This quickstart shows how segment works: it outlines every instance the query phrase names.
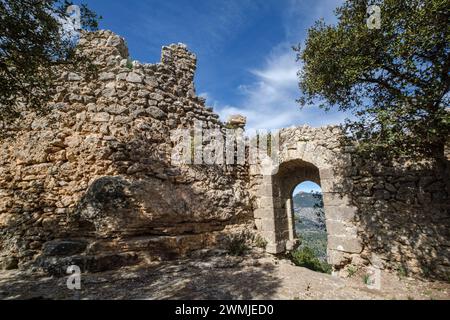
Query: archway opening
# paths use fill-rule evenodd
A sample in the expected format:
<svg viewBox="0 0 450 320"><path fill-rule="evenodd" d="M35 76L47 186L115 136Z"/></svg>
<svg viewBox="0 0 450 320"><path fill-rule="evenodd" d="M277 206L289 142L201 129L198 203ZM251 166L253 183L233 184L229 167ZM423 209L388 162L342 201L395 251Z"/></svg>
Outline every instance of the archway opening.
<svg viewBox="0 0 450 320"><path fill-rule="evenodd" d="M317 183L310 181L304 181L296 186L292 193L292 207L295 225L295 231L300 244L297 250L306 252L310 251L321 263L326 263L327 259L327 233L322 191L321 187Z"/></svg>
<svg viewBox="0 0 450 320"><path fill-rule="evenodd" d="M331 273L332 267L337 269L347 263L351 254L361 254L363 247L357 233L357 227L353 224L355 209L348 202L348 197L342 197L335 185L341 178L335 177L333 168L325 166L319 168L313 163L295 158L296 154L287 154L294 159L281 161L275 172L271 175L263 175L255 188L258 193L256 198L254 214L256 226L267 243L266 248L267 253L277 254L286 253L296 265L304 266L324 272ZM321 236L317 236L322 244L322 248L326 247L326 252L322 249L316 256L313 250L307 250L306 254L301 249L307 245L308 241L303 240L303 245L297 236L302 234L301 229L296 231L296 227L300 227L295 220L293 197L297 194L294 190L299 191L298 185L306 182L310 185L303 192L312 192L311 183L315 183L315 190L323 192L324 214L326 218L326 227L320 230ZM305 255L313 261L313 267L308 264L302 262L302 255ZM302 223L300 214L299 222Z"/></svg>
<svg viewBox="0 0 450 320"><path fill-rule="evenodd" d="M281 163L277 173L271 177L273 199L273 206L275 237L276 244L287 251L290 258L296 265L308 268L315 271L322 272L331 273L331 267L327 262L327 254L329 247L328 243L327 230L325 226L325 215L322 197L322 187L321 175L318 167L311 163L299 159L295 159ZM303 195L309 198L309 202L304 200L300 203L308 210L301 210L304 212L308 212L309 216L308 222L301 214L295 214L294 204L295 190L304 192ZM311 219L316 229L311 228ZM309 229L301 228L309 225ZM312 218L313 213L317 218ZM298 221L294 221L297 215ZM299 210L297 206L297 213Z"/></svg>

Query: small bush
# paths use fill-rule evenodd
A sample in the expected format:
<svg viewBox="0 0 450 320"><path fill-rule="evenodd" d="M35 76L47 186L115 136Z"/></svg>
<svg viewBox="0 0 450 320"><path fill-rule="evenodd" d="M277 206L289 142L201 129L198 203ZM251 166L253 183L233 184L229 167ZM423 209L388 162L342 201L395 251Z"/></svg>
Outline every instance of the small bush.
<svg viewBox="0 0 450 320"><path fill-rule="evenodd" d="M126 68L127 68L131 70L133 69L133 64L131 59L129 58L127 59Z"/></svg>
<svg viewBox="0 0 450 320"><path fill-rule="evenodd" d="M371 284L370 277L370 276L366 274L366 275L363 276L363 281L365 285L369 285Z"/></svg>
<svg viewBox="0 0 450 320"><path fill-rule="evenodd" d="M350 266L352 265L348 266L347 270L348 274L348 277L352 277L357 272L357 268L354 266Z"/></svg>
<svg viewBox="0 0 450 320"><path fill-rule="evenodd" d="M254 240L254 245L259 248L264 249L266 249L267 243L267 241L259 235L258 234Z"/></svg>
<svg viewBox="0 0 450 320"><path fill-rule="evenodd" d="M237 256L241 256L245 254L249 249L247 242L248 237L246 233L241 233L239 234L233 235L228 239L227 244L227 251L232 255Z"/></svg>
<svg viewBox="0 0 450 320"><path fill-rule="evenodd" d="M307 247L311 249L316 257L321 261L326 261L327 251L327 233L322 231L313 231L315 232L307 231L301 232L299 237L301 241L301 247Z"/></svg>
<svg viewBox="0 0 450 320"><path fill-rule="evenodd" d="M404 278L408 276L408 272L406 268L402 265L401 265L399 266L398 266L397 270L397 274L399 277L400 278Z"/></svg>
<svg viewBox="0 0 450 320"><path fill-rule="evenodd" d="M324 262L321 262L316 256L311 248L307 247L302 248L297 250L290 253L290 258L293 263L298 266L304 267L314 271L331 274L332 269L330 265Z"/></svg>

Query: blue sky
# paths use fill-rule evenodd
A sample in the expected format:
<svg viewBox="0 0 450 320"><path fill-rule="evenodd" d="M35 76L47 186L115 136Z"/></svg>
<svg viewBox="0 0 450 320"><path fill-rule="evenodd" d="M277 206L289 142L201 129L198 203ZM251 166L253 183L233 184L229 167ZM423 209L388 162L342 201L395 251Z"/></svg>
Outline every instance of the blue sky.
<svg viewBox="0 0 450 320"><path fill-rule="evenodd" d="M307 107L302 110L295 101L300 95L296 73L301 66L295 61L295 54L291 48L295 44L303 42L308 28L318 19L323 18L328 22L334 22L333 9L340 4L342 0L172 0L168 1L152 0L147 1L139 0L86 0L87 5L103 17L100 23L100 28L111 30L125 38L129 46L131 58L142 62L155 63L159 61L161 46L181 42L186 44L198 56L198 68L195 81L197 93L205 97L208 105L214 107L224 121L231 114L240 113L248 117L247 129L271 129L306 124L317 126L342 122L346 115L339 112L325 112L314 107Z"/></svg>
<svg viewBox="0 0 450 320"><path fill-rule="evenodd" d="M295 195L300 192L320 192L321 194L321 187L317 184L313 182L309 181L304 181L306 182L303 182L296 187L293 192L293 195Z"/></svg>

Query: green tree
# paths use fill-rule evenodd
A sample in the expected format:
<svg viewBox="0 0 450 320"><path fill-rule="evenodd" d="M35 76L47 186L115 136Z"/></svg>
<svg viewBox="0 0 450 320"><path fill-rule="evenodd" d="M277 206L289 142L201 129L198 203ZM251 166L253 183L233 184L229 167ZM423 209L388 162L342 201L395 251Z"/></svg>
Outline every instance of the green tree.
<svg viewBox="0 0 450 320"><path fill-rule="evenodd" d="M327 110L334 108L351 113L353 120L347 120L346 127L350 136L359 140L360 150L375 155L415 158L441 158L450 129L449 105L450 25L450 0L393 0L355 1L348 0L335 10L338 21L335 25L328 25L321 20L309 29L307 38L304 48L299 45L296 49L299 60L303 61L304 67L299 73L301 90L303 94L300 100L301 105L313 104L317 103ZM367 22L369 5L377 5L381 10L380 29L369 28Z"/></svg>
<svg viewBox="0 0 450 320"><path fill-rule="evenodd" d="M20 117L21 111L30 110L41 112L47 111L47 103L54 90L54 82L64 69L85 71L92 76L94 69L88 59L75 50L77 40L67 27L68 16L67 9L72 3L65 0L0 0L0 124L4 127ZM79 20L81 29L97 30L99 17L84 4L78 7L80 11Z"/></svg>

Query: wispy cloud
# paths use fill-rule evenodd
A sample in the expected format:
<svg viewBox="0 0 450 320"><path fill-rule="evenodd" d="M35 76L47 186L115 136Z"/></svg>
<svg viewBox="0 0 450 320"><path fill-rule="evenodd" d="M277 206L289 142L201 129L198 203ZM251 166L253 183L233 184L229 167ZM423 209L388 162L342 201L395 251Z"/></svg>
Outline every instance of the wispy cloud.
<svg viewBox="0 0 450 320"><path fill-rule="evenodd" d="M269 55L264 66L259 69L249 71L254 75L255 79L252 83L240 86L240 90L243 97L239 106L221 106L216 102L215 107L220 114L222 119L226 120L229 115L238 113L247 117L248 121L247 129L276 129L296 125L308 124L314 126L319 126L329 124L336 124L344 121L345 115L338 113L326 113L317 107L307 107L302 110L296 101L300 96L297 73L301 66L296 60L295 52L286 43L278 46ZM212 97L206 96L208 100Z"/></svg>
<svg viewBox="0 0 450 320"><path fill-rule="evenodd" d="M343 0L319 0L315 1L297 0L266 0L262 1L250 0L233 0L147 1L130 0L130 2L108 2L108 6L114 6L115 10L120 13L120 21L126 20L127 24L120 24L132 41L130 52L138 51L142 61L156 62L160 54L160 47L169 43L184 42L199 58L199 68L196 79L201 78L201 90L208 103L226 120L229 115L238 113L247 116L249 129L272 129L294 125L308 124L313 126L340 123L346 116L339 113L326 113L316 107L301 109L296 101L301 95L298 85L297 72L302 66L296 62L295 52L290 47L305 40L307 30L318 18L323 18L327 21L333 21L333 10Z"/></svg>
<svg viewBox="0 0 450 320"><path fill-rule="evenodd" d="M253 77L253 82L241 84L239 88L242 98L239 103L233 106L221 104L208 95L207 99L220 114L222 119L226 120L230 114L242 114L248 118L247 129L274 129L305 124L317 126L342 123L347 115L337 112L326 112L315 106L306 107L302 109L296 101L300 96L297 73L301 66L296 60L295 52L290 47L297 42L303 42L306 35L306 28L319 18L323 18L328 21L333 19L333 9L342 1L326 0L316 3L316 6L306 5L305 1L290 0L285 20L286 39L269 52L261 68L249 70ZM311 21L304 21L306 10ZM294 34L297 29L296 37Z"/></svg>

